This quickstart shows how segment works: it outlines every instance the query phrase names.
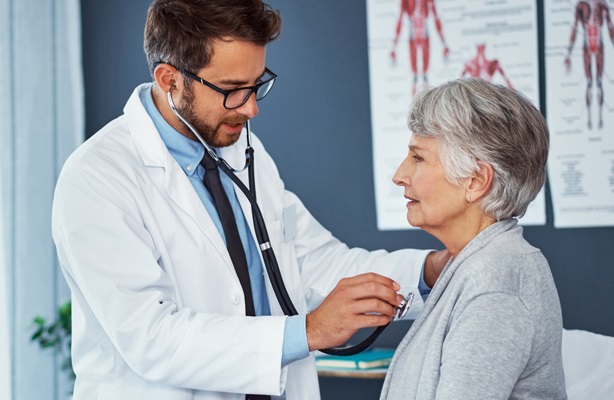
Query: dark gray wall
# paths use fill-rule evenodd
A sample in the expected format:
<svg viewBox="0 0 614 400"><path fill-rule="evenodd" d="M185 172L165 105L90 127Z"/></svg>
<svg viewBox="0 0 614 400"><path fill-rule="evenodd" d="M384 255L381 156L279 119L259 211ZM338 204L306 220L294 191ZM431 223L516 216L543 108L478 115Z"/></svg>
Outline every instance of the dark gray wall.
<svg viewBox="0 0 614 400"><path fill-rule="evenodd" d="M393 250L405 247L440 248L439 242L421 231L402 231L380 232L376 227L371 145L366 15L365 0L323 0L295 1L271 0L270 4L281 11L285 26L282 36L268 48L267 65L279 75L274 91L260 103L260 115L253 121L252 128L259 136L275 159L288 188L297 194L321 223L349 245L373 249L382 248ZM86 97L86 126L88 137L121 112L124 104L136 84L150 80L142 47L142 33L149 0L82 0L83 39ZM608 252L614 245L614 228L554 229L550 195L547 190L547 226L525 228L526 239L541 249L550 262L562 304L565 328L583 329L614 336L614 264ZM381 381L352 381L322 378L323 397L339 399L377 399ZM378 342L382 345L395 345L409 326L405 323L394 327ZM541 99L545 98L542 78ZM543 99L541 109L547 112Z"/></svg>

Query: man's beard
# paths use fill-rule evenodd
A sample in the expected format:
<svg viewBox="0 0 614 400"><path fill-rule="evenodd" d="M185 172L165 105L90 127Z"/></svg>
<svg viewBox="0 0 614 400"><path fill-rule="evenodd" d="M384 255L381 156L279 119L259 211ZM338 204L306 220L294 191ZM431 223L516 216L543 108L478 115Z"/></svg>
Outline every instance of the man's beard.
<svg viewBox="0 0 614 400"><path fill-rule="evenodd" d="M230 121L222 121L215 127L200 119L192 106L195 97L192 86L186 84L184 91L183 98L180 104L176 108L179 114L188 122L189 122L196 131L208 145L218 148L225 147L232 145L239 139L240 135L232 136L219 134L218 132L223 122L234 124L239 123L243 123L248 119L244 118ZM193 135L193 133L181 119L180 121L185 127L187 132ZM196 136L191 138L197 140Z"/></svg>

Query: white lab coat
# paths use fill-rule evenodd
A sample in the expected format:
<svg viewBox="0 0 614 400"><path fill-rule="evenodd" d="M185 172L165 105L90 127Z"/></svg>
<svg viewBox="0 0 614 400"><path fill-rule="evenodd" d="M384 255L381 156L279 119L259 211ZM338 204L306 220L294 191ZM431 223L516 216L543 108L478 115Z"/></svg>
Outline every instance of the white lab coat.
<svg viewBox="0 0 614 400"><path fill-rule="evenodd" d="M267 292L273 316L245 318L242 290L223 241L195 191L181 168L168 151L139 99L139 91L149 90L150 83L138 87L127 102L123 115L111 122L74 152L66 163L59 178L54 199L52 228L61 266L72 292L73 308L73 364L77 375L74 400L171 400L238 399L244 396L231 393L259 393L284 396L288 399L319 399L319 391L313 355L282 368L281 361L285 319L267 279ZM274 163L257 138L253 138L256 160L256 181L258 198L289 294L299 313L304 314L319 304L340 278L371 270L393 277L407 286L416 287L426 252L407 250L391 253L349 249L336 239L313 218L295 195L285 190ZM245 136L235 145L221 150L221 156L234 166L244 165ZM248 223L252 224L251 208L243 193L236 191ZM247 172L237 174L245 183ZM414 313L422 306L419 300Z"/></svg>

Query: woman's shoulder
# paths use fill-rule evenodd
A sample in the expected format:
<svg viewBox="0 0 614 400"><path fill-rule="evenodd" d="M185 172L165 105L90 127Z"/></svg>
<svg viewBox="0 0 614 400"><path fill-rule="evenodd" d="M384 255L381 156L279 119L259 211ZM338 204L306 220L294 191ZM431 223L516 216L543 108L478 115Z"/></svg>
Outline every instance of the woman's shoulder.
<svg viewBox="0 0 614 400"><path fill-rule="evenodd" d="M532 246L521 237L510 235L502 235L467 258L457 270L454 278L461 287L461 295L467 299L490 293L501 293L518 298L534 317L546 310L555 314L561 308L557 292L548 262L540 250Z"/></svg>
<svg viewBox="0 0 614 400"><path fill-rule="evenodd" d="M546 279L552 279L549 266L547 260L539 249L531 245L524 239L520 228L503 233L467 258L458 268L459 277L468 282L472 287L486 292L497 291L519 294L526 286L533 286Z"/></svg>

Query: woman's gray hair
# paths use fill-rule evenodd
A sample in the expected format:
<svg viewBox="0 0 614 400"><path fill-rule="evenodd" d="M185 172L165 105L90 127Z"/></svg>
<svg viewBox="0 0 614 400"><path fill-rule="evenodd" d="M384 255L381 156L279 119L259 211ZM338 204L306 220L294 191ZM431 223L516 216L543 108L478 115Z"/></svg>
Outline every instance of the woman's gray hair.
<svg viewBox="0 0 614 400"><path fill-rule="evenodd" d="M455 185L479 170L478 161L491 164L495 172L491 188L481 203L482 211L498 220L523 216L529 204L537 195L545 183L549 141L548 129L544 118L528 98L516 91L500 85L491 84L481 79L471 78L456 80L419 92L414 99L408 118L408 127L415 136L439 138L440 158L449 181Z"/></svg>

